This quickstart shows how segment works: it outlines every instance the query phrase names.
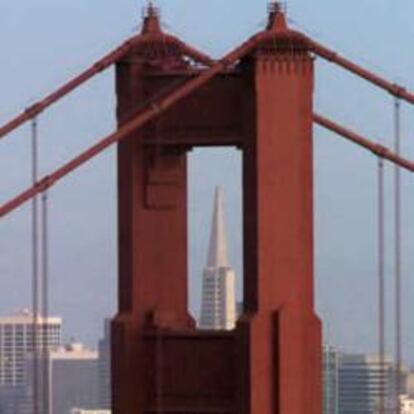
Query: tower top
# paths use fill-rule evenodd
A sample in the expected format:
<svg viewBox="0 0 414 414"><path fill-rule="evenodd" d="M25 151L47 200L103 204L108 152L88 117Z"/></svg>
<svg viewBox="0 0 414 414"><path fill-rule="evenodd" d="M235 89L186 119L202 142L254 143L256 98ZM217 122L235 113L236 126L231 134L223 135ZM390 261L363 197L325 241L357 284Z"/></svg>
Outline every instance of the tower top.
<svg viewBox="0 0 414 414"><path fill-rule="evenodd" d="M274 31L281 31L289 29L286 22L286 5L279 1L271 1L268 5L268 11L269 15L267 27L267 30Z"/></svg>
<svg viewBox="0 0 414 414"><path fill-rule="evenodd" d="M143 23L142 34L157 33L161 33L161 27L159 18L160 14L159 9L155 7L152 1L149 1L143 12L143 19L144 19Z"/></svg>
<svg viewBox="0 0 414 414"><path fill-rule="evenodd" d="M228 267L227 244L227 236L225 226L224 213L223 192L220 187L216 187L211 231L210 234L210 240L207 261L207 267Z"/></svg>

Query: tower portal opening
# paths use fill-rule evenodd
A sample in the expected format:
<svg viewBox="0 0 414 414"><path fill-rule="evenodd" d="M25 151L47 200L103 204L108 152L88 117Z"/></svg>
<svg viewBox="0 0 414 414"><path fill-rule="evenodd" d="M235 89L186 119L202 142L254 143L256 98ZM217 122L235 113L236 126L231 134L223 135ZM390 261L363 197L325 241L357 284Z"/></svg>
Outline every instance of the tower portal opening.
<svg viewBox="0 0 414 414"><path fill-rule="evenodd" d="M221 330L230 330L234 328L236 320L242 309L243 286L242 253L243 248L242 223L242 153L234 148L196 148L188 154L188 180L189 190L188 201L189 221L188 225L189 255L188 263L189 285L189 310L196 321L198 329Z"/></svg>

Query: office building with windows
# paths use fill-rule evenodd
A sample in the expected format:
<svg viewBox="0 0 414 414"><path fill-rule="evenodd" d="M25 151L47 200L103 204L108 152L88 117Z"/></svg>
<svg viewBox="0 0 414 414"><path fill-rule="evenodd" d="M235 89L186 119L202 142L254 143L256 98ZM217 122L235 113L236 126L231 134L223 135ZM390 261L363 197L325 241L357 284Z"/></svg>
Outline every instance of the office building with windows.
<svg viewBox="0 0 414 414"><path fill-rule="evenodd" d="M338 394L339 384L338 380L339 374L339 353L336 347L328 345L324 345L323 350L322 372L323 376L323 414L338 414Z"/></svg>
<svg viewBox="0 0 414 414"><path fill-rule="evenodd" d="M26 383L25 372L27 354L33 352L34 339L33 330L33 316L28 310L24 310L12 316L0 316L0 386L17 386ZM38 334L36 335L39 346L46 344L47 349L51 349L60 345L61 339L62 319L57 317L47 317L49 318L38 317Z"/></svg>
<svg viewBox="0 0 414 414"><path fill-rule="evenodd" d="M395 392L395 385L396 371L395 366L390 358L386 357L383 366L378 355L374 354L341 354L339 360L339 414L376 414L379 412L384 412L384 414L394 414L396 409ZM402 393L407 388L403 377Z"/></svg>
<svg viewBox="0 0 414 414"><path fill-rule="evenodd" d="M68 414L73 408L80 407L91 410L100 409L99 388L99 369L98 352L85 348L81 343L72 343L52 350L47 353L47 358L48 373L46 381L49 396L48 407L41 406L42 414ZM27 360L27 370L30 376L33 365L30 359ZM41 358L42 366L45 362L44 358Z"/></svg>

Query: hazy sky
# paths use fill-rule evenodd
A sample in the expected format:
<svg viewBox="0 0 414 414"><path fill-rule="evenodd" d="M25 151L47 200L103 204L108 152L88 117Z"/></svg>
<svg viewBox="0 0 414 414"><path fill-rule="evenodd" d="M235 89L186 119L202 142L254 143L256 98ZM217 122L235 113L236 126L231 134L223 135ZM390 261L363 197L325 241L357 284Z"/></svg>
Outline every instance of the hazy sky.
<svg viewBox="0 0 414 414"><path fill-rule="evenodd" d="M325 340L350 351L376 351L376 161L374 157L326 131L315 128L316 277L318 310L325 323ZM2 58L0 85L0 121L4 121L52 90L138 30L143 1L131 0L0 0L0 47ZM116 287L116 200L114 151L110 150L59 184L51 193L51 288L53 312L65 318L65 334L93 344L101 331L103 317L114 314ZM414 90L414 56L412 52L414 3L410 0L349 0L345 2L328 0L290 0L287 4L292 25L379 73ZM205 259L214 185L220 184L225 188L228 224L231 241L231 258L240 277L240 270L240 154L235 150L192 151L190 158L191 292L191 307L198 313L201 271ZM45 173L70 158L114 128L114 74L110 69L40 117L41 169ZM266 0L159 0L166 29L215 56L220 55L263 27L266 20ZM392 145L392 97L328 64L318 61L315 100L316 109L374 139L380 138L384 144ZM6 313L30 304L30 211L27 205L2 221L0 237L0 313ZM404 175L404 352L414 364L414 320L412 307L414 293L414 176ZM0 143L0 200L4 201L28 185L30 174L29 130L27 124ZM403 148L406 156L414 160L414 109L403 104ZM392 316L392 276L393 258L389 253L387 266L388 290L388 321ZM387 205L387 250L392 250L392 199ZM387 168L388 195L392 194L392 168ZM388 340L392 342L392 328L390 324Z"/></svg>

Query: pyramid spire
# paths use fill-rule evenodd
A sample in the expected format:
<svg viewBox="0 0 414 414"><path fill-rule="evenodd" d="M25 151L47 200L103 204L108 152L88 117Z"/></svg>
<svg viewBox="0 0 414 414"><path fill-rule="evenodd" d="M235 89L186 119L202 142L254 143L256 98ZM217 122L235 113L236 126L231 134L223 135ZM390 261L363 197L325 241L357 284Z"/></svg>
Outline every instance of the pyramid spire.
<svg viewBox="0 0 414 414"><path fill-rule="evenodd" d="M220 187L216 187L213 213L209 247L207 262L207 267L212 267L216 268L221 267L228 267L227 244L227 237L224 216L224 211L223 192Z"/></svg>

